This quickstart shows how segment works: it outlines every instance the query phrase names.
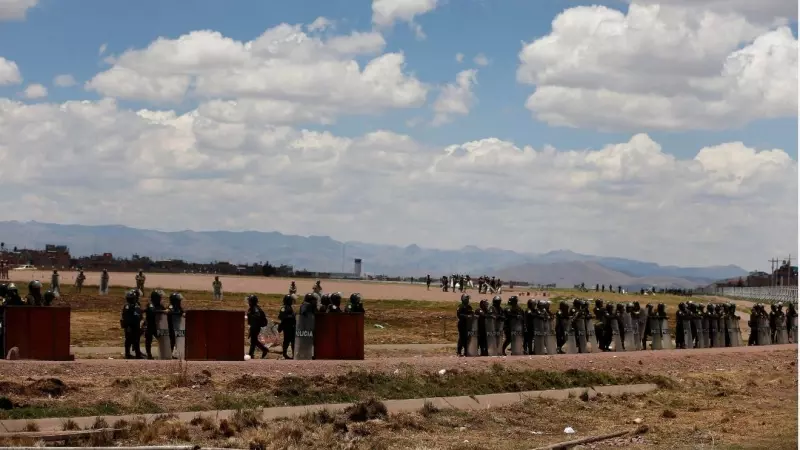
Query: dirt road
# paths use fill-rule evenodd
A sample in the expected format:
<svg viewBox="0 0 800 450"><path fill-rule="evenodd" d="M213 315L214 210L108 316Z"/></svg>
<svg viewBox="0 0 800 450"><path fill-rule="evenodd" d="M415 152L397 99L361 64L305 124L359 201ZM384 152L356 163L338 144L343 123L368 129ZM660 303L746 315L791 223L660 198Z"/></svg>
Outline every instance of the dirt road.
<svg viewBox="0 0 800 450"><path fill-rule="evenodd" d="M422 371L478 369L489 369L493 364L509 365L535 369L552 370L578 369L611 371L642 370L667 374L684 372L688 370L742 370L769 363L771 358L797 352L797 344L784 345L707 349L583 354L543 356L457 358L453 356L414 358L387 358L358 361L328 361L259 360L236 362L224 362L194 361L187 363L193 371L209 370L214 373L224 373L226 377L248 374L270 377L281 377L291 373L297 375L333 375L361 369L387 372L412 369ZM152 374L157 375L169 374L178 371L178 363L174 361L120 360L95 359L70 362L28 361L0 361L0 373L13 374L18 377L54 375L76 377L111 377Z"/></svg>

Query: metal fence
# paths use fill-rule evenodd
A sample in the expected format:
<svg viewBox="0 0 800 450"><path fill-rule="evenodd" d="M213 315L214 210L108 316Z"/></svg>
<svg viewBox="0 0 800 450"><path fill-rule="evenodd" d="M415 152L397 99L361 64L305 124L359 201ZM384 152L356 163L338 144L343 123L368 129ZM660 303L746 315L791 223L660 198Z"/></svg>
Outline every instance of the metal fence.
<svg viewBox="0 0 800 450"><path fill-rule="evenodd" d="M723 287L702 289L697 293L744 299L762 303L789 302L798 303L798 287L783 287Z"/></svg>

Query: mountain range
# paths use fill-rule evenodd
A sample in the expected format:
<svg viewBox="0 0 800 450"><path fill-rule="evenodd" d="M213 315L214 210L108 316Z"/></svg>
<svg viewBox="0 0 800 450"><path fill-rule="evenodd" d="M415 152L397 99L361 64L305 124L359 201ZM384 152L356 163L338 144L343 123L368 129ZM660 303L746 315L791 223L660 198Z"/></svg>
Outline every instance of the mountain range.
<svg viewBox="0 0 800 450"><path fill-rule="evenodd" d="M47 244L67 245L75 257L109 252L124 257L137 254L155 259L182 259L195 262L226 261L241 263L269 261L272 265L289 264L298 269L329 272L352 272L354 258L362 258L364 272L376 274L421 276L430 273L434 278L451 273L497 276L504 280L513 280L570 287L584 282L587 287L597 284L621 285L629 289L652 286L688 288L708 284L716 280L747 275L747 271L737 266L688 267L668 266L628 259L579 254L568 250L559 250L541 254L516 252L502 249L467 246L457 250L426 249L413 244L405 247L357 242L339 242L327 236L300 236L271 232L188 231L168 232L138 229L117 225L90 226L53 224L36 222L0 221L0 239L7 247L42 248Z"/></svg>

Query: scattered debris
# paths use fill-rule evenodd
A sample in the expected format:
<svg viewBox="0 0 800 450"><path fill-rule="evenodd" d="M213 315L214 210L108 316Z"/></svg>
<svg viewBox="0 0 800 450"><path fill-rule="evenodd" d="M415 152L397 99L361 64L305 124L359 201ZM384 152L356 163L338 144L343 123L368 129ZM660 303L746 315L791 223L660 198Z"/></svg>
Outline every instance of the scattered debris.
<svg viewBox="0 0 800 450"><path fill-rule="evenodd" d="M570 428L569 426L565 428L564 431L565 434L574 434L575 432L575 431L571 426Z"/></svg>

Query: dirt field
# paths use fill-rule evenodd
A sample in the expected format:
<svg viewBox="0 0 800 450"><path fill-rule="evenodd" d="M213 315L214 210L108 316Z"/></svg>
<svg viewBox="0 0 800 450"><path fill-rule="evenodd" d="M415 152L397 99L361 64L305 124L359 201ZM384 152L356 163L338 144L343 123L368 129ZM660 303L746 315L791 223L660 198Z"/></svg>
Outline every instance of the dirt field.
<svg viewBox="0 0 800 450"><path fill-rule="evenodd" d="M354 362L326 361L257 361L237 363L190 363L183 367L174 362L86 360L68 363L46 362L0 362L0 394L28 407L3 413L5 417L62 417L66 415L111 415L123 412L145 413L218 408L274 406L276 401L288 402L337 400L348 401L351 397L406 398L419 392L445 392L455 388L467 395L499 389L510 391L526 388L530 382L561 383L562 377L602 377L633 381L661 380L662 389L650 394L618 398L574 399L563 401L536 400L503 408L477 412L423 411L362 422L345 419L311 417L301 420L240 424L182 424L165 419L163 424L133 432L123 443L143 444L192 442L207 445L267 449L308 448L335 448L524 449L580 437L636 428L635 419L648 426L647 434L617 439L590 447L705 448L797 448L797 346L782 346L619 354L564 355L553 357L479 358L412 358ZM566 425L575 428L576 435L564 435Z"/></svg>

